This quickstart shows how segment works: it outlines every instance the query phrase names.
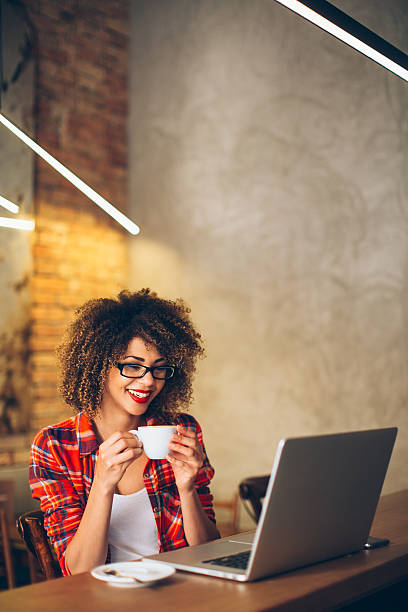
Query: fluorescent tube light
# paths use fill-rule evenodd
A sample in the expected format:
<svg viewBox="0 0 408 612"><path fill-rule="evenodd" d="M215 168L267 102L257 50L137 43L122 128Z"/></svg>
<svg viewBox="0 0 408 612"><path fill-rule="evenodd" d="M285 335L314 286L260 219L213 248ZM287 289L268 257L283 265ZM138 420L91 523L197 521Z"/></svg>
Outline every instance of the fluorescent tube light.
<svg viewBox="0 0 408 612"><path fill-rule="evenodd" d="M373 32L325 0L274 0L283 5L357 50L394 73L401 78L408 81L408 56Z"/></svg>
<svg viewBox="0 0 408 612"><path fill-rule="evenodd" d="M11 122L0 112L0 123L4 125L37 154L76 187L85 195L101 208L132 234L136 235L140 232L140 228L132 221L90 187L36 143L28 136Z"/></svg>
<svg viewBox="0 0 408 612"><path fill-rule="evenodd" d="M0 227L3 227L15 229L25 230L29 231L34 229L35 225L34 221L29 220L25 220L15 219L4 217L0 217Z"/></svg>
<svg viewBox="0 0 408 612"><path fill-rule="evenodd" d="M10 212L16 214L19 212L19 206L1 196L0 197L0 206L1 206L5 208Z"/></svg>

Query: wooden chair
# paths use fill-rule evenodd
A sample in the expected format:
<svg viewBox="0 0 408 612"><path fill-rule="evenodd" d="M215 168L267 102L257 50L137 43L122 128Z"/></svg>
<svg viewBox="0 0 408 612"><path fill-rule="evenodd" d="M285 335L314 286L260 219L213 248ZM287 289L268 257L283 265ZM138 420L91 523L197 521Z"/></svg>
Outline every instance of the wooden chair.
<svg viewBox="0 0 408 612"><path fill-rule="evenodd" d="M53 552L47 537L46 531L44 527L44 519L42 510L33 510L20 515L17 521L17 528L20 535L25 542L28 549L38 561L39 565L44 576L47 580L56 578L62 576L62 572Z"/></svg>
<svg viewBox="0 0 408 612"><path fill-rule="evenodd" d="M8 589L15 587L15 577L13 559L7 519L6 514L3 508L0 508L0 573L4 573L7 580Z"/></svg>
<svg viewBox="0 0 408 612"><path fill-rule="evenodd" d="M262 509L262 502L266 492L270 476L263 476L249 477L241 481L239 485L239 493L246 509L255 522L257 523ZM250 506L248 508L248 501Z"/></svg>
<svg viewBox="0 0 408 612"><path fill-rule="evenodd" d="M12 524L14 507L14 482L11 480L1 480L0 483L0 573L6 577L8 588L14 588L16 584L15 577L13 556L10 533L10 525Z"/></svg>

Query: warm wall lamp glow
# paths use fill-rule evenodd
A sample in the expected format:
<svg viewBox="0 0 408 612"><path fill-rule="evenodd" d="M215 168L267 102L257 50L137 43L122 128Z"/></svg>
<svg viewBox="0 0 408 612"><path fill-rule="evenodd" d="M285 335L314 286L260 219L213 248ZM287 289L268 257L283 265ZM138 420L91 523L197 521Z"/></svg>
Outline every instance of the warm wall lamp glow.
<svg viewBox="0 0 408 612"><path fill-rule="evenodd" d="M140 228L132 221L90 187L36 143L28 136L11 122L0 112L0 123L2 124L12 132L23 142L38 155L75 186L85 195L112 217L130 233L136 235L140 232Z"/></svg>
<svg viewBox="0 0 408 612"><path fill-rule="evenodd" d="M404 80L408 81L408 56L376 34L325 0L275 0L339 39L388 69Z"/></svg>

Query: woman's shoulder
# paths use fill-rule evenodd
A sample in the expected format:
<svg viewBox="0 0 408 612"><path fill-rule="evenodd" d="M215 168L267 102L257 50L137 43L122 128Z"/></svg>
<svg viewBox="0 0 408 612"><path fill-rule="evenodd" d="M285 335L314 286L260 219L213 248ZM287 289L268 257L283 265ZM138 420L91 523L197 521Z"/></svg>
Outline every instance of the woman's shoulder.
<svg viewBox="0 0 408 612"><path fill-rule="evenodd" d="M75 416L54 424L46 426L39 430L39 431L34 438L33 445L42 445L47 442L55 443L55 442L59 443L73 441L77 439L77 426L80 415L79 414Z"/></svg>
<svg viewBox="0 0 408 612"><path fill-rule="evenodd" d="M201 427L199 423L196 418L189 414L185 413L179 413L175 419L176 423L181 425L185 427L193 428L197 431L201 431Z"/></svg>

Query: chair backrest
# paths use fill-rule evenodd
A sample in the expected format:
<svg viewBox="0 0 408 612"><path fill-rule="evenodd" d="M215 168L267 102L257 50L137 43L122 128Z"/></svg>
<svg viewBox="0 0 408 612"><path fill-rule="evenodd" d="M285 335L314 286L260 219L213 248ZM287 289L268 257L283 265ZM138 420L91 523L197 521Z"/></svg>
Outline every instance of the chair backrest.
<svg viewBox="0 0 408 612"><path fill-rule="evenodd" d="M250 502L251 508L249 512L255 522L258 522L262 509L262 502L266 492L269 481L270 475L261 476L249 477L240 482L239 487L239 493L242 500Z"/></svg>
<svg viewBox="0 0 408 612"><path fill-rule="evenodd" d="M47 537L46 531L44 527L44 518L42 510L33 510L20 515L17 521L17 528L21 536L25 542L29 550L37 559L41 569L46 579L51 579L63 576L60 567L54 555Z"/></svg>
<svg viewBox="0 0 408 612"><path fill-rule="evenodd" d="M14 496L15 492L14 481L10 479L0 479L0 506L4 511L6 520L10 525L13 521L14 513Z"/></svg>

